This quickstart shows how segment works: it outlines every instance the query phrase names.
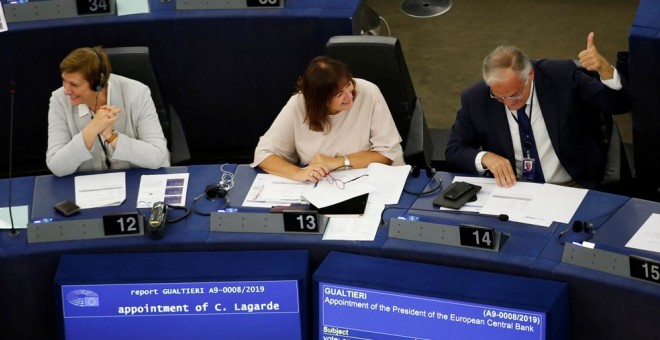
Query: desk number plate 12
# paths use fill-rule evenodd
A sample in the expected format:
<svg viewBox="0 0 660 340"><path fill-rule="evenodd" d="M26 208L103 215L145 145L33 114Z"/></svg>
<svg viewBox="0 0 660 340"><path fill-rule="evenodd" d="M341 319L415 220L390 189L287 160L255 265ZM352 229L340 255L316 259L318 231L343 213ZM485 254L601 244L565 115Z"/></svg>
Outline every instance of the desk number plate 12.
<svg viewBox="0 0 660 340"><path fill-rule="evenodd" d="M495 233L493 228L484 227L480 226L465 224L461 224L459 227L460 239L460 245L488 249L495 249L496 242Z"/></svg>
<svg viewBox="0 0 660 340"><path fill-rule="evenodd" d="M655 283L660 285L660 262L645 258L632 255L629 257L630 273L631 277Z"/></svg>
<svg viewBox="0 0 660 340"><path fill-rule="evenodd" d="M124 213L120 214L104 215L103 218L103 227L105 236L132 235L137 235L141 234L141 223L139 223L139 215L136 213Z"/></svg>
<svg viewBox="0 0 660 340"><path fill-rule="evenodd" d="M111 13L111 5L110 7L111 0L76 0L76 4L78 15L108 14Z"/></svg>
<svg viewBox="0 0 660 340"><path fill-rule="evenodd" d="M283 218L284 228L285 232L299 232L316 233L320 232L319 225L318 213L315 211L283 211Z"/></svg>

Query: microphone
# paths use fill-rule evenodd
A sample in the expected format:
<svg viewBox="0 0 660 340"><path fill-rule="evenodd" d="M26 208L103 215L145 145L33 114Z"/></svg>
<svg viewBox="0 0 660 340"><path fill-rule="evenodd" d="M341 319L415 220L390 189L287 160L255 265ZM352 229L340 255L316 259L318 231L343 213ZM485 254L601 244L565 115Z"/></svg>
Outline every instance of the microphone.
<svg viewBox="0 0 660 340"><path fill-rule="evenodd" d="M11 226L11 229L9 233L11 236L15 236L19 234L19 231L15 227L12 211L12 176L13 142L13 130L14 108L14 99L17 88L17 83L14 81L10 81L9 85L10 99L10 113L9 136L9 148L8 171L8 208Z"/></svg>

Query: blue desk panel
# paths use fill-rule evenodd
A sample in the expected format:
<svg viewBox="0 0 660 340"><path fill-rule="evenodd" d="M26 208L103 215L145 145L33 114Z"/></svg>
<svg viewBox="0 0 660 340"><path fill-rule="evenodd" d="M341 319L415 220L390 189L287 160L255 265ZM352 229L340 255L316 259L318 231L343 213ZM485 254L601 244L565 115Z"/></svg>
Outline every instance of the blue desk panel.
<svg viewBox="0 0 660 340"><path fill-rule="evenodd" d="M385 211L384 220L403 215L416 215L425 220L451 225L469 223L493 227L497 231L510 235L499 252L394 239L388 239L388 226L380 227L374 242L343 241L323 241L319 235L265 234L209 232L209 217L193 213L185 220L168 225L163 240L153 240L146 236L76 241L27 244L27 232L23 230L17 237L10 237L6 231L0 233L0 326L2 337L10 339L49 339L57 335L53 279L61 255L67 254L236 250L272 250L291 249L309 251L311 268L318 266L330 251L391 258L562 281L569 284L571 311L572 337L582 339L598 339L613 335L617 338L648 338L655 333L653 318L660 313L660 290L654 284L561 263L563 247L556 238L568 225L554 223L550 228L500 221L493 217L436 211L431 204L436 194L418 197L412 194L403 194L398 204ZM657 254L621 248L652 212L660 212L659 204L590 190L574 218L592 222L598 230L593 240L598 246L618 248L658 259ZM190 208L195 197L200 197L195 208L207 212L225 207L222 200L212 201L200 196L208 184L217 184L221 177L221 166L217 164L170 168L153 171L137 169L127 171L127 200L119 207L91 209L71 218L96 217L108 212L134 211L140 175L186 171L190 174L186 205ZM13 179L13 205L31 204L32 216L39 217L53 214L52 205L60 200L74 198L73 176L61 177L42 176ZM240 206L257 172L245 165L225 165L225 170L235 171L235 187L227 194L232 207L249 210ZM407 191L420 192L433 186L433 181L423 174L417 178L409 178L406 185ZM453 174L437 173L445 186L452 182ZM0 180L0 194L7 189L7 180ZM579 236L569 231L567 241ZM0 203L7 199L0 197Z"/></svg>
<svg viewBox="0 0 660 340"><path fill-rule="evenodd" d="M419 216L421 221L443 224L457 227L463 223L495 228L493 229L509 236L498 252L457 246L451 246L395 239L387 240L383 249L386 256L401 259L445 265L456 265L467 268L492 271L529 276L533 274L535 265L541 251L546 245L550 236L557 228L557 223L554 223L548 228L509 221L500 221L496 216L481 215L474 213L462 213L452 210L448 211L440 210L432 203L437 194L422 197L418 199L409 211L399 211L400 215L412 215ZM452 183L454 175L449 173L439 173L442 179L443 190ZM551 269L554 263L547 263L545 269Z"/></svg>
<svg viewBox="0 0 660 340"><path fill-rule="evenodd" d="M179 222L167 225L164 239L154 241L147 236L28 244L25 229L17 237L10 237L7 232L0 233L0 307L0 326L2 337L13 339L46 339L55 338L57 333L53 279L61 254L198 251L229 250L262 250L301 249L309 251L312 268L318 265L330 250L340 250L359 254L380 255L379 251L387 236L387 228L380 228L375 242L340 241L321 241L321 235L232 233L209 232L209 217L193 213L189 217ZM197 165L156 170L134 169L126 171L127 197L123 204L117 207L90 209L68 218L80 219L98 217L104 214L134 211L141 176L147 174L178 173L186 171L190 174L186 206L191 208L194 198L203 194L206 185L219 183L221 175L221 165ZM54 216L60 219L64 217L54 215L52 205L62 200L74 198L74 176L57 177L51 175L14 179L14 204L30 204L34 190L32 217ZM229 193L230 204L242 210L241 204L257 172L246 165L225 165L224 170L236 172L235 186ZM208 212L225 207L222 200L211 201L201 196L196 206L199 211ZM429 180L426 175L408 179L407 189L414 191L422 190ZM415 199L414 195L403 194L399 205L411 206ZM0 180L0 193L6 186L7 180ZM148 209L140 209L143 214L149 213ZM172 214L179 213L173 209Z"/></svg>
<svg viewBox="0 0 660 340"><path fill-rule="evenodd" d="M552 272L551 279L569 282L573 322L583 322L586 314L597 323L598 327L577 327L573 329L573 337L577 339L656 339L658 330L657 318L660 313L660 285L635 279L602 272L570 264L560 263ZM660 213L660 203L630 198L614 215L601 225L596 224L598 230L591 241L596 244L597 248L625 255L634 254L660 261L660 254L624 247L628 241L652 213Z"/></svg>

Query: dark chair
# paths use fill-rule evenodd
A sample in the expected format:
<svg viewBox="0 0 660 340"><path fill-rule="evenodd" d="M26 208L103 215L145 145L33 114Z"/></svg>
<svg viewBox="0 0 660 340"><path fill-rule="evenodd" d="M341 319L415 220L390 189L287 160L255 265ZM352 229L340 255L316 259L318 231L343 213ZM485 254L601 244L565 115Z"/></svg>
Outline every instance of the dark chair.
<svg viewBox="0 0 660 340"><path fill-rule="evenodd" d="M354 36L337 36L330 38L326 46L326 55L344 62L348 65L354 77L361 78L371 81L379 87L387 103L399 132L403 140L404 156L406 163L413 166L413 174L418 175L421 168L427 169L427 175L431 176L433 172L430 166L431 159L433 152L433 146L422 108L420 99L416 95L398 38L366 35L356 35Z"/></svg>
<svg viewBox="0 0 660 340"><path fill-rule="evenodd" d="M604 191L625 194L629 193L633 175L633 171L618 125L611 114L598 111L596 113L588 108L584 108L585 112L589 112L590 118L595 122L592 132L600 142L600 146L606 153L606 160L603 169L603 177L599 185L598 189ZM586 74L599 80L598 73L584 69L580 64L578 60L574 60L579 69ZM627 75L620 71L620 75L627 78Z"/></svg>
<svg viewBox="0 0 660 340"><path fill-rule="evenodd" d="M184 163L190 159L190 154L184 131L178 115L172 106L168 104L162 95L159 88L157 79L152 66L148 47L140 46L135 47L104 48L110 59L112 73L124 76L141 82L150 88L152 96L167 143L170 154L170 161L172 165L180 164Z"/></svg>

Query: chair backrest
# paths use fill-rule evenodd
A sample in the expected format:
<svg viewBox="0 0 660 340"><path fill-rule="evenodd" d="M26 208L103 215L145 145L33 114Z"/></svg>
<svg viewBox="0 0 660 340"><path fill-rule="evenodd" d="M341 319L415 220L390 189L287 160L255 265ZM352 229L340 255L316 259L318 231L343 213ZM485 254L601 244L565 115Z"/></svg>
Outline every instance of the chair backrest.
<svg viewBox="0 0 660 340"><path fill-rule="evenodd" d="M592 133L599 142L599 145L606 154L606 159L603 168L603 176L598 189L605 191L623 192L624 187L629 185L632 177L632 170L626 154L626 150L617 123L610 114L599 111L595 111L589 112L589 108L582 108L594 122ZM580 65L579 61L574 60L579 69L586 74L599 80L599 76L597 72L587 70Z"/></svg>
<svg viewBox="0 0 660 340"><path fill-rule="evenodd" d="M326 55L344 62L349 66L354 77L361 78L371 81L379 87L387 103L399 132L403 139L405 148L410 124L417 99L413 85L402 51L398 38L389 37L360 35L354 36L337 36L331 37L326 45Z"/></svg>
<svg viewBox="0 0 660 340"><path fill-rule="evenodd" d="M167 140L172 165L182 163L190 159L190 154L180 121L174 109L166 102L161 93L155 73L152 66L148 47L142 46L133 46L131 47L126 47L104 48L110 59L112 72L138 81L146 85L150 88L152 97L159 119L164 135Z"/></svg>

